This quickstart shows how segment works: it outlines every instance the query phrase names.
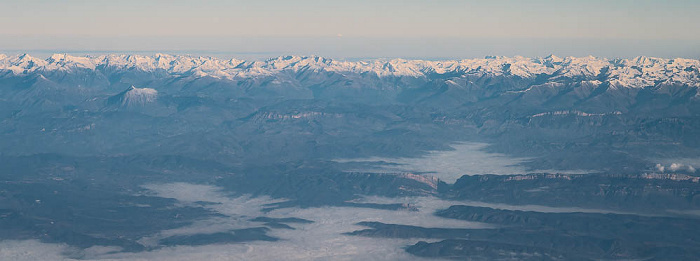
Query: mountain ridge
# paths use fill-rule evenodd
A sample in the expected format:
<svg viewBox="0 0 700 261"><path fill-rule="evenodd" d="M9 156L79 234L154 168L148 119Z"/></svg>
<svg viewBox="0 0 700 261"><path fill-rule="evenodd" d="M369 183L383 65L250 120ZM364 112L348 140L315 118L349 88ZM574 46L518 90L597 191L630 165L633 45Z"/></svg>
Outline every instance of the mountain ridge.
<svg viewBox="0 0 700 261"><path fill-rule="evenodd" d="M3 77L49 72L60 72L75 73L81 70L91 71L110 70L124 71L163 72L169 75L199 78L208 77L227 80L238 80L266 76L272 76L287 73L323 72L345 74L373 75L380 78L391 77L405 77L424 78L433 75L450 75L459 77L484 76L502 76L535 79L544 75L550 77L550 82L565 79L575 79L608 84L610 88L641 88L664 85L686 85L690 87L700 87L700 60L681 58L668 59L641 56L631 59L612 59L592 57L568 57L562 58L552 55L542 58L492 56L481 59L470 59L435 61L398 59L384 60L370 60L353 62L313 56L282 56L262 61L251 61L180 55L156 54L151 56L119 54L112 54L97 56L73 56L66 54L55 54L44 60L26 54L11 56L2 54L0 58L0 72L5 72Z"/></svg>

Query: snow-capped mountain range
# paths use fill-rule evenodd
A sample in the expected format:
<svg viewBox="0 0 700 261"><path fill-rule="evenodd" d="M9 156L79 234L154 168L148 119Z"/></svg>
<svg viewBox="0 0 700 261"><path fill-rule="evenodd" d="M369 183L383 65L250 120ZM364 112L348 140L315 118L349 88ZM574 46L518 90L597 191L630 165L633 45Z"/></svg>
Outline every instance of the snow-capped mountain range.
<svg viewBox="0 0 700 261"><path fill-rule="evenodd" d="M83 70L95 71L106 70L137 70L147 72L164 72L173 76L200 77L209 77L232 80L274 75L286 72L330 72L344 74L368 74L380 77L427 77L431 75L448 74L452 76L511 76L523 78L535 78L545 74L551 81L559 78L589 81L594 84L608 83L612 87L642 88L661 85L685 85L691 87L700 87L700 60L679 58L673 59L642 57L631 59L611 59L592 57L569 57L563 58L552 56L541 58L511 57L488 57L481 59L434 61L394 59L390 60L344 61L319 57L285 56L262 61L227 60L209 57L199 57L159 54L151 56L134 55L73 56L65 54L55 54L46 59L39 59L26 54L11 56L0 54L0 75L17 75L52 72L75 72Z"/></svg>
<svg viewBox="0 0 700 261"><path fill-rule="evenodd" d="M390 60L342 61L318 57L287 56L261 61L224 60L215 58L165 55L125 55L86 56L54 55L44 60L26 55L0 56L0 147L7 154L67 153L73 155L170 155L174 152L198 159L226 162L261 162L300 161L310 158L371 158L379 155L405 157L404 151L424 152L443 148L455 141L474 139L497 143L504 150L519 149L519 157L542 157L539 148L553 160L537 162L537 169L592 169L603 164L619 171L649 169L661 161L646 162L650 158L698 158L700 148L700 60L647 58L621 59L558 57L531 58L517 57L491 57L456 61ZM624 150L610 157L611 148Z"/></svg>

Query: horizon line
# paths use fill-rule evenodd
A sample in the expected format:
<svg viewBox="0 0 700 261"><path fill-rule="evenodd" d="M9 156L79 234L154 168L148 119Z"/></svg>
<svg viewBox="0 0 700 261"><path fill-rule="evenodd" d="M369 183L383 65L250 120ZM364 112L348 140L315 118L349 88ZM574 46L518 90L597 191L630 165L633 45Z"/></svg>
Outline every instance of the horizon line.
<svg viewBox="0 0 700 261"><path fill-rule="evenodd" d="M59 49L29 49L25 50L15 49L0 49L0 53L8 56L17 55L28 55L35 58L46 59L53 55L69 55L75 57L86 57L95 58L100 56L109 54L154 56L158 54L162 54L174 56L215 58L224 60L237 59L235 55L256 57L252 59L243 58L238 60L255 61L264 61L288 56L303 57L318 57L341 61L384 60L394 60L398 59L413 60L440 61L465 60L478 59L503 58L546 58L552 56L563 58L582 58L589 57L612 60L621 59L634 59L642 57L660 59L683 59L700 60L700 57L665 57L649 55L623 56L597 56L592 54L579 56L573 55L560 55L554 54L529 56L525 55L489 55L466 57L429 57L417 56L413 57L407 56L375 56L353 57L337 57L314 54L302 54L290 52L277 52L273 51L261 52L241 52L227 51L187 49L179 50L81 50L77 49L73 50Z"/></svg>

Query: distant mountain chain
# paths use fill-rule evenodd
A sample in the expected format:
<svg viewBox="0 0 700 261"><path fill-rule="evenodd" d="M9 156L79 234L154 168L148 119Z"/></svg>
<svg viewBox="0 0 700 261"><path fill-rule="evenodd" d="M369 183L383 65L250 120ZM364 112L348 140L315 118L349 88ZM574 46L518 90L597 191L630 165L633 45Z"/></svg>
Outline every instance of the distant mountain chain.
<svg viewBox="0 0 700 261"><path fill-rule="evenodd" d="M173 152L200 160L245 164L264 162L283 162L322 158L327 159L403 158L420 155L426 151L443 150L459 140L490 143L494 151L522 158L537 158L526 163L533 170L603 170L617 173L664 172L659 168L678 163L695 167L700 164L680 159L698 158L700 151L700 60L647 58L621 59L558 57L533 58L515 57L490 57L455 61L393 60L343 61L317 57L284 56L263 61L224 60L215 58L157 54L153 56L111 54L97 57L57 54L43 60L28 55L0 56L0 144L6 155L30 155L38 153L81 155L169 155ZM464 172L458 170L440 172L450 177L458 177Z"/></svg>
<svg viewBox="0 0 700 261"><path fill-rule="evenodd" d="M26 54L13 56L0 54L0 76L17 75L46 72L75 72L83 70L99 71L104 70L138 70L148 72L163 72L173 76L190 77L209 77L231 80L273 75L288 72L330 72L339 73L374 74L378 77L429 77L435 75L448 74L452 77L457 76L516 76L522 78L536 78L543 75L549 77L548 82L555 82L559 79L574 79L596 85L606 83L612 88L620 87L637 88L664 85L686 85L690 87L700 87L700 60L679 58L673 59L642 57L631 59L611 59L591 57L569 57L563 58L552 56L541 58L511 57L488 57L480 59L433 61L395 59L391 60L343 61L319 57L285 56L262 61L227 60L209 57L199 57L159 54L151 56L133 55L74 56L63 54L55 54L44 60Z"/></svg>

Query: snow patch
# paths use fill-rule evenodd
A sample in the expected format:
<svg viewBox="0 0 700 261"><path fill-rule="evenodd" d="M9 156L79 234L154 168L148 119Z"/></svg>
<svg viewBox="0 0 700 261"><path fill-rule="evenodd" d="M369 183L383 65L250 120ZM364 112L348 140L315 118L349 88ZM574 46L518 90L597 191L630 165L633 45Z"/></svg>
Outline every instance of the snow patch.
<svg viewBox="0 0 700 261"><path fill-rule="evenodd" d="M131 86L124 94L122 101L122 105L129 105L127 106L136 105L144 105L151 102L155 101L157 97L158 92L154 89L148 88L138 88Z"/></svg>

